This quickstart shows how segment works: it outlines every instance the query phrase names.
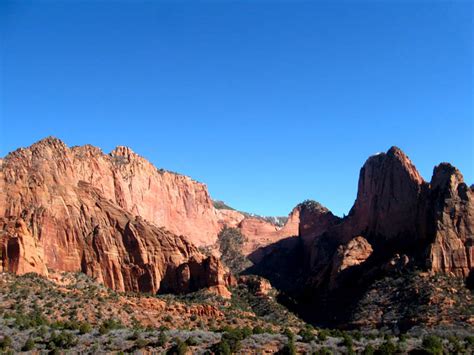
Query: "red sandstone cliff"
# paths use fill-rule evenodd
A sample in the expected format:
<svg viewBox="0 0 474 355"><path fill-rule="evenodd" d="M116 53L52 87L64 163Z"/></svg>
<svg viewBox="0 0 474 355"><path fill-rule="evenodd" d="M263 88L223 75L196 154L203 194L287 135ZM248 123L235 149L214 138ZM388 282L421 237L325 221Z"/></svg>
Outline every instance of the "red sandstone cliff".
<svg viewBox="0 0 474 355"><path fill-rule="evenodd" d="M126 148L118 148L108 156L92 146L68 148L58 139L48 138L25 149L20 149L10 154L3 160L0 171L0 243L2 247L3 269L18 273L33 271L47 275L47 268L68 271L82 271L98 279L116 290L156 292L162 290L185 292L205 287L214 288L222 294L226 294L227 272L215 257L206 258L184 237L178 237L171 232L190 235L190 239L201 244L216 239L218 228L215 212L205 186L183 176L158 171L149 163ZM165 226L170 232L157 226Z"/></svg>
<svg viewBox="0 0 474 355"><path fill-rule="evenodd" d="M347 217L339 221L323 218L328 212L320 209L313 216L301 214L300 235L306 247L306 255L312 275L311 280L314 287L330 279L334 281L338 273L345 270L337 265L360 265L373 253L381 260L386 260L387 264L380 265L383 270L396 255L402 255L415 263L426 267L433 272L443 272L466 277L474 267L474 193L463 181L461 173L449 164L444 163L436 167L430 184L424 181L408 157L399 148L393 147L386 153L381 153L369 158L361 169L357 197L353 207Z"/></svg>
<svg viewBox="0 0 474 355"><path fill-rule="evenodd" d="M0 196L0 215L17 214L29 197L22 194L22 189L38 184L46 185L48 190L57 189L65 189L76 186L80 181L84 181L99 189L102 195L133 215L138 215L158 226L164 226L174 234L187 236L189 240L198 246L214 242L220 228L217 222L217 217L205 185L197 182L185 176L158 170L145 159L132 152L128 147L118 147L109 154L102 153L100 149L88 145L69 148L60 140L53 138L47 138L26 149L20 149L8 155L5 159L1 184L6 184L2 190L16 188L18 193L7 200L4 192ZM52 199L43 202L50 206L61 205L61 201L53 195Z"/></svg>
<svg viewBox="0 0 474 355"><path fill-rule="evenodd" d="M430 237L432 242L429 247L429 266L433 272L446 272L465 277L474 269L474 191L464 183L462 174L455 168L446 162L435 167L430 186L430 205L431 209L430 220L435 235Z"/></svg>

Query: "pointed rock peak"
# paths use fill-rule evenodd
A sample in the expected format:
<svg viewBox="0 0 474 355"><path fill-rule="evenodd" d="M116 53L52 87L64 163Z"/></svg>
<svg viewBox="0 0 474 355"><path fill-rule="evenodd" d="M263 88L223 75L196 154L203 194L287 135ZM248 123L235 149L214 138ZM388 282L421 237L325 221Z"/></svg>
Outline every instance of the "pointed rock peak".
<svg viewBox="0 0 474 355"><path fill-rule="evenodd" d="M393 146L387 151L387 155L390 156L401 156L406 157L405 153L398 147L397 146Z"/></svg>
<svg viewBox="0 0 474 355"><path fill-rule="evenodd" d="M443 162L436 166L433 171L433 175L431 181L431 187L434 189L441 186L446 186L452 183L457 185L464 182L464 179L462 174L457 168L453 166L449 163Z"/></svg>
<svg viewBox="0 0 474 355"><path fill-rule="evenodd" d="M324 213L329 212L331 211L320 203L314 200L306 200L295 206L302 212L317 212Z"/></svg>
<svg viewBox="0 0 474 355"><path fill-rule="evenodd" d="M130 147L124 146L117 146L110 154L114 156L127 156L136 155L136 153L134 153Z"/></svg>
<svg viewBox="0 0 474 355"><path fill-rule="evenodd" d="M61 140L53 136L50 136L40 140L32 145L31 148L36 148L47 147L64 149L67 148L66 144Z"/></svg>
<svg viewBox="0 0 474 355"><path fill-rule="evenodd" d="M379 153L368 158L362 169L370 167L370 170L380 170L380 172L387 171L392 169L398 166L402 168L402 170L406 171L412 180L418 184L424 183L424 180L419 173L415 166L405 153L399 148L393 145L386 153Z"/></svg>

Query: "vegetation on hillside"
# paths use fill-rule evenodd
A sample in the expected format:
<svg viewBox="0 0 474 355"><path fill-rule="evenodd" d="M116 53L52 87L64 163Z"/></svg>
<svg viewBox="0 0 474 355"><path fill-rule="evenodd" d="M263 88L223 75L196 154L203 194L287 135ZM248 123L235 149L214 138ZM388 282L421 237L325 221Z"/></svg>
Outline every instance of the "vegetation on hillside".
<svg viewBox="0 0 474 355"><path fill-rule="evenodd" d="M134 352L141 349L153 352L175 354L210 352L216 354L276 352L282 354L309 353L326 354L338 353L387 354L414 352L429 354L456 353L472 353L474 349L474 336L465 334L442 335L438 332L419 334L405 334L393 336L375 331L366 332L319 329L311 327L287 312L268 297L256 297L243 285L233 290L233 298L229 301L203 292L179 296L161 296L117 293L99 284L82 274L61 274L56 284L34 274L19 276L2 273L0 277L0 351L8 353L37 350L46 353L71 352L96 353ZM202 307L206 305L216 309L219 313L206 313ZM201 307L198 313L192 311Z"/></svg>
<svg viewBox="0 0 474 355"><path fill-rule="evenodd" d="M252 265L252 264L242 252L243 245L246 241L246 237L241 233L239 229L235 228L224 227L221 231L218 236L218 244L219 250L221 254L221 259L226 266L235 274L239 273Z"/></svg>

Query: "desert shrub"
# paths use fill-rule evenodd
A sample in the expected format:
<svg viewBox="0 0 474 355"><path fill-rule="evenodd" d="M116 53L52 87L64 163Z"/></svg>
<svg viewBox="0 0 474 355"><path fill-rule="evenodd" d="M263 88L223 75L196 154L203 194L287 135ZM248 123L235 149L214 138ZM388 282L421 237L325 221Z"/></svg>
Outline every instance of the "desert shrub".
<svg viewBox="0 0 474 355"><path fill-rule="evenodd" d="M329 334L333 337L342 338L344 334L343 333L341 330L337 329L331 329L333 330L329 330Z"/></svg>
<svg viewBox="0 0 474 355"><path fill-rule="evenodd" d="M213 345L210 350L215 354L218 355L230 355L232 354L231 349L229 344L225 339L221 339L221 341Z"/></svg>
<svg viewBox="0 0 474 355"><path fill-rule="evenodd" d="M333 352L329 349L325 347L323 347L321 348L314 353L316 355L333 355Z"/></svg>
<svg viewBox="0 0 474 355"><path fill-rule="evenodd" d="M111 330L118 329L123 327L123 325L119 320L111 319L107 319L106 321L105 319L99 328L99 333L102 335L106 334Z"/></svg>
<svg viewBox="0 0 474 355"><path fill-rule="evenodd" d="M10 348L12 345L12 339L10 337L5 335L0 342L0 349L4 350Z"/></svg>
<svg viewBox="0 0 474 355"><path fill-rule="evenodd" d="M253 334L253 329L249 328L251 327L246 326L242 328L241 327L241 331L240 329L243 339L244 339L248 337Z"/></svg>
<svg viewBox="0 0 474 355"><path fill-rule="evenodd" d="M330 335L330 332L325 329L320 329L318 332L318 340L321 341L325 341L327 340L329 335Z"/></svg>
<svg viewBox="0 0 474 355"><path fill-rule="evenodd" d="M139 335L138 331L134 331L133 333L129 335L127 339L130 340L134 341L138 339L140 337L140 333Z"/></svg>
<svg viewBox="0 0 474 355"><path fill-rule="evenodd" d="M88 333L92 331L92 327L89 323L85 322L82 322L79 327L79 332L80 334L84 334Z"/></svg>
<svg viewBox="0 0 474 355"><path fill-rule="evenodd" d="M286 328L285 328L283 332L283 334L289 339L293 339L294 341L295 336L293 332L290 329Z"/></svg>
<svg viewBox="0 0 474 355"><path fill-rule="evenodd" d="M31 337L27 339L27 340L23 346L21 350L24 351L30 351L34 349L35 345L35 344L34 340Z"/></svg>
<svg viewBox="0 0 474 355"><path fill-rule="evenodd" d="M441 338L438 337L434 335L429 335L423 339L422 346L424 351L425 351L429 354L438 355L442 355L443 353L443 344Z"/></svg>
<svg viewBox="0 0 474 355"><path fill-rule="evenodd" d="M370 344L368 344L364 349L362 352L362 355L374 355L375 351L374 347Z"/></svg>
<svg viewBox="0 0 474 355"><path fill-rule="evenodd" d="M49 345L51 345L50 349L58 348L63 349L67 349L72 347L76 345L77 343L77 338L72 334L68 332L64 331L60 332L53 332L49 340Z"/></svg>
<svg viewBox="0 0 474 355"><path fill-rule="evenodd" d="M362 333L359 331L353 331L351 334L353 338L354 339L358 341L360 341L362 338Z"/></svg>
<svg viewBox="0 0 474 355"><path fill-rule="evenodd" d="M185 342L188 346L195 346L199 344L196 338L191 336L192 337L187 338Z"/></svg>
<svg viewBox="0 0 474 355"><path fill-rule="evenodd" d="M44 325L47 325L48 323L47 319L38 311L34 311L27 314L18 313L14 316L15 320L15 325L18 329L23 330Z"/></svg>
<svg viewBox="0 0 474 355"><path fill-rule="evenodd" d="M377 354L384 355L392 355L397 353L397 346L392 342L390 338L386 338L386 339L383 344L379 347L375 353Z"/></svg>
<svg viewBox="0 0 474 355"><path fill-rule="evenodd" d="M161 331L158 337L157 344L157 346L163 346L167 343L168 339L167 335L162 331Z"/></svg>
<svg viewBox="0 0 474 355"><path fill-rule="evenodd" d="M257 326L254 327L252 331L253 334L263 334L265 331L262 327L257 325Z"/></svg>
<svg viewBox="0 0 474 355"><path fill-rule="evenodd" d="M297 353L296 347L295 344L295 339L294 334L292 337L288 337L288 340L286 344L282 347L278 353L278 354L283 355L296 355Z"/></svg>
<svg viewBox="0 0 474 355"><path fill-rule="evenodd" d="M229 332L225 332L222 336L221 340L226 342L229 345L231 352L235 352L239 351L241 346L240 342L244 339L243 334L239 331L233 331Z"/></svg>
<svg viewBox="0 0 474 355"><path fill-rule="evenodd" d="M450 344L450 350L452 353L461 354L465 352L464 346L456 336L450 336L449 335L448 340Z"/></svg>
<svg viewBox="0 0 474 355"><path fill-rule="evenodd" d="M221 259L224 263L232 272L236 274L240 272L253 264L242 253L242 246L246 240L245 236L241 233L239 229L233 228L224 227L218 236L219 249L221 253Z"/></svg>
<svg viewBox="0 0 474 355"><path fill-rule="evenodd" d="M147 346L149 342L147 340L142 338L143 337L138 337L135 342L135 346L139 349L143 348Z"/></svg>
<svg viewBox="0 0 474 355"><path fill-rule="evenodd" d="M464 339L466 343L466 344L471 347L474 346L474 336L468 336Z"/></svg>
<svg viewBox="0 0 474 355"><path fill-rule="evenodd" d="M349 334L345 333L343 335L343 345L347 347L348 348L352 348L353 344L353 342L352 338Z"/></svg>
<svg viewBox="0 0 474 355"><path fill-rule="evenodd" d="M175 344L165 353L168 355L185 355L188 349L188 346L184 342L179 339L175 339Z"/></svg>
<svg viewBox="0 0 474 355"><path fill-rule="evenodd" d="M307 327L305 327L300 330L298 334L302 338L301 341L307 343L309 343L315 339L314 335L311 329Z"/></svg>

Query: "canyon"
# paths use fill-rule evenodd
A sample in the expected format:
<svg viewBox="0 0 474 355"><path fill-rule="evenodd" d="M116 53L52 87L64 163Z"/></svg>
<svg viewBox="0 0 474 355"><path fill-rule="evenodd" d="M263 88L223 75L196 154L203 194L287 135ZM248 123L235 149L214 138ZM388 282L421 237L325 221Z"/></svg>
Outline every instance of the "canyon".
<svg viewBox="0 0 474 355"><path fill-rule="evenodd" d="M356 199L348 215L341 219L316 201L306 201L295 207L283 222L238 211L212 200L205 185L188 177L159 169L127 147L117 147L109 155L90 145L69 148L57 138L48 137L27 148L20 148L0 160L0 224L1 270L21 275L33 272L47 277L56 271L81 272L117 291L179 294L205 290L229 298L238 280L220 258L220 234L225 229L236 230L243 238L238 252L251 263L242 274L255 274L268 279L293 304L293 310L311 321L331 318L336 324L351 324L347 310L356 309L370 287L379 279L418 270L470 280L474 267L474 190L464 182L461 172L446 162L435 167L430 183L424 180L408 157L398 147L370 157L361 168ZM337 314L336 309L344 309L344 315Z"/></svg>

